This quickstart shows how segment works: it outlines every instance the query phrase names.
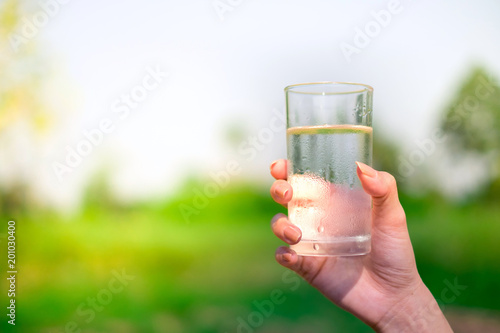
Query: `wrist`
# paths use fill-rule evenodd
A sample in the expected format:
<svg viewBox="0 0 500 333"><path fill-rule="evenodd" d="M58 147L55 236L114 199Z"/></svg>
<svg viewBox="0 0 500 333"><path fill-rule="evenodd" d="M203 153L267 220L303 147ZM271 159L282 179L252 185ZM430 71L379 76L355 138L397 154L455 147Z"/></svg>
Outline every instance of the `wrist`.
<svg viewBox="0 0 500 333"><path fill-rule="evenodd" d="M402 332L452 332L452 330L433 296L423 282L421 281L415 291L405 297L391 308L374 327L375 331L383 333Z"/></svg>

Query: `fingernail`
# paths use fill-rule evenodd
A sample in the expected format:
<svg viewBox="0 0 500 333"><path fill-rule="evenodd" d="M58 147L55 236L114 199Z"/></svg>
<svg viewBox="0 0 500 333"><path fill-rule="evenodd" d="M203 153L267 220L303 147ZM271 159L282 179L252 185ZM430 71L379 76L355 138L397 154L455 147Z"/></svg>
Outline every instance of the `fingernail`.
<svg viewBox="0 0 500 333"><path fill-rule="evenodd" d="M360 162L356 162L357 165L362 174L363 174L368 177L375 178L377 175L377 171L371 167L365 164Z"/></svg>
<svg viewBox="0 0 500 333"><path fill-rule="evenodd" d="M275 195L276 195L282 198L286 198L285 197L288 191L288 189L283 190L284 187L276 187L275 191Z"/></svg>
<svg viewBox="0 0 500 333"><path fill-rule="evenodd" d="M291 262L292 256L292 254L290 253L285 253L282 255L283 261L287 262Z"/></svg>
<svg viewBox="0 0 500 333"><path fill-rule="evenodd" d="M273 162L272 162L270 166L270 170L272 170L274 166L278 163L278 160L277 160Z"/></svg>
<svg viewBox="0 0 500 333"><path fill-rule="evenodd" d="M300 238L300 234L297 230L290 226L289 226L284 229L284 237L287 243L289 243L294 244L298 242Z"/></svg>

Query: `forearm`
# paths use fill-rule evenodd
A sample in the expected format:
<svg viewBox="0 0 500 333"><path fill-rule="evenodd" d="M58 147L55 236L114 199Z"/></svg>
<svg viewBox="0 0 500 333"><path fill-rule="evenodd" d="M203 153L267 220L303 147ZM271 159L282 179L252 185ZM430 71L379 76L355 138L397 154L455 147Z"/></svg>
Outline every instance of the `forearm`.
<svg viewBox="0 0 500 333"><path fill-rule="evenodd" d="M443 314L436 301L426 286L422 282L417 290L397 304L381 319L374 328L376 332L384 333L403 332L417 332L421 333L430 332L441 332L439 333L453 332L449 324Z"/></svg>

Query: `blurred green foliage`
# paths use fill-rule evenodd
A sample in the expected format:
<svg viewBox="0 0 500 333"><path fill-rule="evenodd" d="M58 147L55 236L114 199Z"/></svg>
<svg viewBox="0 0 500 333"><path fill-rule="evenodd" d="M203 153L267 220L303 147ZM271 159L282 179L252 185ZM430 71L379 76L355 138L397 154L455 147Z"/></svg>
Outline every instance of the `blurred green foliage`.
<svg viewBox="0 0 500 333"><path fill-rule="evenodd" d="M397 162L398 163L397 157L401 152L400 147L389 139L385 137L385 132L381 129L374 128L373 145L373 167L378 170L383 170L393 175L398 176Z"/></svg>
<svg viewBox="0 0 500 333"><path fill-rule="evenodd" d="M473 69L463 83L455 97L445 111L445 115L441 124L444 134L448 136L446 148L458 163L472 153L476 159L486 161L489 180L485 187L475 199L496 201L500 200L500 88L496 79L485 68L478 67Z"/></svg>
<svg viewBox="0 0 500 333"><path fill-rule="evenodd" d="M56 116L51 104L46 95L49 78L54 71L53 62L46 55L43 48L39 47L38 39L34 38L24 43L16 44L16 38L22 38L21 34L22 27L31 11L34 3L26 0L5 0L0 3L0 74L0 140L0 158L3 164L2 173L0 180L0 208L3 213L13 217L19 215L20 211L36 206L40 202L33 192L31 182L36 176L32 171L37 162L30 154L40 148L47 134L54 130L59 121L60 115ZM61 100L65 100L65 96L59 96Z"/></svg>
<svg viewBox="0 0 500 333"><path fill-rule="evenodd" d="M221 190L220 195L210 200L191 221L185 221L179 211L180 203L192 203L192 187L202 187L205 183L190 181L184 189L184 194L171 199L126 206L104 200L99 204L98 195L89 196L80 213L67 217L44 211L16 216L18 241L18 329L22 332L65 332L65 324L73 321L82 332L235 332L242 321L258 323L259 305L269 299L273 289L283 293L283 303L274 305L272 312L255 328L255 332L320 332L343 331L367 332L372 331L354 317L330 304L322 295L302 281L290 275L274 261L274 251L281 243L270 231L269 222L272 216L285 209L272 202L267 190L247 184L235 184ZM423 279L444 308L463 306L500 310L500 306L491 295L499 295L500 266L494 264L500 254L497 239L500 229L497 219L500 214L500 207L490 204L455 207L438 197L414 198L401 194L401 199L406 211L419 269ZM134 278L106 304L96 303L101 306L90 321L91 300L106 290L114 272L123 271ZM450 302L450 293L442 293L455 279L466 288Z"/></svg>
<svg viewBox="0 0 500 333"><path fill-rule="evenodd" d="M346 331L367 332L372 331L354 317L330 304L321 294L278 265L274 259L274 251L281 243L270 231L269 222L272 216L285 209L272 202L267 190L247 184L234 184L221 190L220 195L211 199L190 222L185 221L179 211L180 203L192 203L192 187L202 187L205 183L191 181L184 189L184 194L168 199L127 206L105 200L100 203L95 196L88 196L81 212L72 216L64 216L46 211L26 212L16 217L18 241L18 328L20 332L65 332L65 325L72 321L83 332L235 332L242 321L259 323L260 306L268 301L273 290L282 292L283 302L275 306L256 328L254 332L319 332ZM444 308L462 306L500 310L500 306L492 296L500 294L500 266L494 264L500 253L496 237L500 232L500 207L490 204L455 207L438 197L413 198L401 193L401 199L406 211L419 269L423 279ZM95 310L91 321L92 303L88 300L102 298L115 272L123 271L133 278L121 291L113 294L108 304L98 303L100 311ZM443 291L456 280L465 287L457 296ZM2 281L2 291L7 283Z"/></svg>
<svg viewBox="0 0 500 333"><path fill-rule="evenodd" d="M496 152L500 151L500 89L495 79L484 69L479 67L473 69L463 83L451 104L445 111L445 115L442 126L445 133L453 137L449 147L458 151L470 151L483 153Z"/></svg>

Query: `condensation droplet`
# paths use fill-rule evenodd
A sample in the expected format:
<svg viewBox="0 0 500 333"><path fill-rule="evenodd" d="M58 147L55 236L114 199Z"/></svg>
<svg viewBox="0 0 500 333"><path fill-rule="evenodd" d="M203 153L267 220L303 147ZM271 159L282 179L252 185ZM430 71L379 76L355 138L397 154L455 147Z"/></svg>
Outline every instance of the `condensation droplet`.
<svg viewBox="0 0 500 333"><path fill-rule="evenodd" d="M318 232L320 233L323 233L324 231L324 226L320 225L318 228Z"/></svg>
<svg viewBox="0 0 500 333"><path fill-rule="evenodd" d="M317 243L313 244L313 249L316 251L320 250L319 249L319 244L315 244Z"/></svg>

